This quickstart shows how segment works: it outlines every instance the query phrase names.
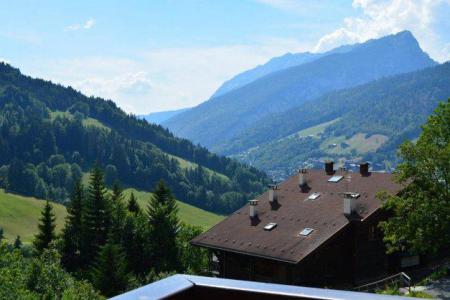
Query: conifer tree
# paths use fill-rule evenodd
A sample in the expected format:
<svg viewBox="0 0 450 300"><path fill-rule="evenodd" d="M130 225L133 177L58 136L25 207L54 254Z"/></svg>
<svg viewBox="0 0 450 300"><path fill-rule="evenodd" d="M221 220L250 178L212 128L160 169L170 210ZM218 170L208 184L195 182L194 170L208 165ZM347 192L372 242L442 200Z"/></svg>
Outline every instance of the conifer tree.
<svg viewBox="0 0 450 300"><path fill-rule="evenodd" d="M136 215L137 214L140 212L140 208L138 204L135 196L133 192L131 192L130 197L128 203L128 210Z"/></svg>
<svg viewBox="0 0 450 300"><path fill-rule="evenodd" d="M83 218L83 235L82 256L88 259L87 264L91 265L94 261L100 246L103 246L106 242L110 230L111 222L111 206L109 201L104 183L103 174L99 167L95 166L91 172L89 186L85 206Z"/></svg>
<svg viewBox="0 0 450 300"><path fill-rule="evenodd" d="M161 180L158 184L149 203L147 213L149 224L150 236L150 244L152 251L154 265L157 272L166 271L174 271L179 269L180 265L178 262L178 252L176 240L177 232L179 228L179 221L177 215L178 210L176 201L168 187L166 187L165 183Z"/></svg>
<svg viewBox="0 0 450 300"><path fill-rule="evenodd" d="M0 227L0 244L1 242L4 238L4 231L2 227Z"/></svg>
<svg viewBox="0 0 450 300"><path fill-rule="evenodd" d="M92 277L95 287L101 291L103 295L110 297L125 291L129 281L129 275L127 272L127 267L124 253L121 247L109 240L105 245L101 247L95 266L92 272Z"/></svg>
<svg viewBox="0 0 450 300"><path fill-rule="evenodd" d="M126 218L123 234L123 239L122 244L126 255L129 271L141 277L147 274L151 267L151 250L148 241L147 218L143 214L133 215L129 214Z"/></svg>
<svg viewBox="0 0 450 300"><path fill-rule="evenodd" d="M14 242L13 247L16 249L20 249L22 246L22 242L20 236L21 235L17 235L17 236Z"/></svg>
<svg viewBox="0 0 450 300"><path fill-rule="evenodd" d="M121 243L126 217L127 211L123 198L123 193L121 188L117 182L113 184L113 190L111 196L112 213L111 228L111 237L114 243Z"/></svg>
<svg viewBox="0 0 450 300"><path fill-rule="evenodd" d="M41 252L45 249L49 248L50 243L55 239L55 228L56 224L55 223L56 219L54 214L52 206L47 199L45 206L41 212L40 224L39 222L38 227L38 233L35 238L34 245L37 251Z"/></svg>
<svg viewBox="0 0 450 300"><path fill-rule="evenodd" d="M79 179L75 182L71 196L71 201L67 209L68 214L66 218L65 226L62 233L62 256L61 260L63 264L69 271L73 271L82 266L83 264L80 254L81 254L83 233L83 217L84 195L84 187Z"/></svg>

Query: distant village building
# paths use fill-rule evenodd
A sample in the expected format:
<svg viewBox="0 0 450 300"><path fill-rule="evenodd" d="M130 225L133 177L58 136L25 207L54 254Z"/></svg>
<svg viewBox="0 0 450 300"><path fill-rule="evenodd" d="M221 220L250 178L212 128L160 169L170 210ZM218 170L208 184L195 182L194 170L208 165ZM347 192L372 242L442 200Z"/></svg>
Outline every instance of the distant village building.
<svg viewBox="0 0 450 300"><path fill-rule="evenodd" d="M398 255L388 256L382 240L382 234L377 225L387 218L386 212L382 210L380 201L375 195L380 191L385 191L391 194L396 194L401 191L402 186L393 182L391 174L370 172L368 163L361 163L359 173L351 173L333 170L333 162L325 162L325 170L300 170L298 174L271 188L212 228L190 241L194 245L210 249L220 277L238 279L299 285L320 286L350 286L398 271L401 261Z"/></svg>

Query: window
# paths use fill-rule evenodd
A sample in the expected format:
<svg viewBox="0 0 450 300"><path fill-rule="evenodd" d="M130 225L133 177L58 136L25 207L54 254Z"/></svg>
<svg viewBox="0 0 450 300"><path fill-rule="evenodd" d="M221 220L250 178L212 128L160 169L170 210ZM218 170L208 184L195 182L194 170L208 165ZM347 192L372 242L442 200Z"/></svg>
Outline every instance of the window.
<svg viewBox="0 0 450 300"><path fill-rule="evenodd" d="M264 225L264 230L269 231L270 231L276 227L277 225L277 223L270 222L272 223L268 223L265 227Z"/></svg>
<svg viewBox="0 0 450 300"><path fill-rule="evenodd" d="M301 236L307 236L313 232L315 230L311 228L305 228L298 234Z"/></svg>

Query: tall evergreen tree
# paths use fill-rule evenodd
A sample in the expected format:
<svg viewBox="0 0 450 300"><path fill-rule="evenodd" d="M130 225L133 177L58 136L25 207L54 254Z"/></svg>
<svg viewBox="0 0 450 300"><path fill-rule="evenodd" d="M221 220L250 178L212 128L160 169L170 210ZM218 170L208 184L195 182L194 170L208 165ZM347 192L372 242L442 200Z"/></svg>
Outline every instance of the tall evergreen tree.
<svg viewBox="0 0 450 300"><path fill-rule="evenodd" d="M122 240L123 230L124 229L127 211L123 198L123 193L121 187L116 181L113 185L113 188L111 196L112 213L111 226L111 231L110 235L114 243L121 243Z"/></svg>
<svg viewBox="0 0 450 300"><path fill-rule="evenodd" d="M157 272L178 270L180 267L178 260L178 250L176 240L176 235L180 225L177 215L178 210L175 198L173 196L170 190L162 180L158 183L148 206L147 213L149 224L150 236L150 243L152 251L154 265Z"/></svg>
<svg viewBox="0 0 450 300"><path fill-rule="evenodd" d="M0 227L0 243L4 238L4 231L2 227Z"/></svg>
<svg viewBox="0 0 450 300"><path fill-rule="evenodd" d="M61 252L62 256L61 260L63 264L69 271L73 271L82 266L83 264L81 257L83 232L84 187L79 179L75 182L72 193L70 203L67 208L68 216L67 214L65 225L62 234L63 247Z"/></svg>
<svg viewBox="0 0 450 300"><path fill-rule="evenodd" d="M17 236L13 244L13 247L17 249L20 249L22 247L22 243L20 235L17 235Z"/></svg>
<svg viewBox="0 0 450 300"><path fill-rule="evenodd" d="M99 255L92 273L92 277L95 287L101 291L103 295L110 297L125 291L129 281L129 275L127 272L127 268L125 256L121 247L110 240L103 246L102 245Z"/></svg>
<svg viewBox="0 0 450 300"><path fill-rule="evenodd" d="M126 220L123 232L123 239L122 244L127 258L127 262L129 270L138 276L141 277L147 274L151 267L151 250L149 246L147 224L147 217L140 213L136 215L129 214L126 218Z"/></svg>
<svg viewBox="0 0 450 300"><path fill-rule="evenodd" d="M89 265L93 263L98 251L99 247L105 244L110 230L111 222L111 206L104 183L103 174L99 167L95 166L91 172L89 185L83 218L83 235L82 256L88 260L87 263Z"/></svg>
<svg viewBox="0 0 450 300"><path fill-rule="evenodd" d="M45 206L42 209L40 221L38 225L38 233L35 238L34 243L35 248L40 252L45 249L49 247L50 243L55 239L55 229L56 223L55 225L56 218L52 206L47 199Z"/></svg>
<svg viewBox="0 0 450 300"><path fill-rule="evenodd" d="M133 192L131 192L130 197L128 203L128 207L127 207L129 211L135 214L138 214L136 213L140 212L140 208L137 202L137 200Z"/></svg>

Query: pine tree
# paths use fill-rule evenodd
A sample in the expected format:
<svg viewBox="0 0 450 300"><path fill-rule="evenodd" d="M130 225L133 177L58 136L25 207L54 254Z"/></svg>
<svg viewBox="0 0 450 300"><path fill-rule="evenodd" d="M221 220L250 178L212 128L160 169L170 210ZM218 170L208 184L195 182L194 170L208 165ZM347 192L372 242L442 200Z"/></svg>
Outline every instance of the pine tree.
<svg viewBox="0 0 450 300"><path fill-rule="evenodd" d="M141 277L147 274L151 267L151 252L149 248L147 224L147 218L143 214L133 215L129 214L126 218L123 234L123 239L122 244L126 255L129 271Z"/></svg>
<svg viewBox="0 0 450 300"><path fill-rule="evenodd" d="M81 257L83 231L84 187L79 179L75 182L71 196L71 201L67 209L68 214L66 218L65 226L62 232L62 239L63 243L61 252L62 256L61 261L68 271L74 271L83 265Z"/></svg>
<svg viewBox="0 0 450 300"><path fill-rule="evenodd" d="M140 208L138 204L135 196L133 192L131 192L128 204L128 210L136 215L137 214L140 212Z"/></svg>
<svg viewBox="0 0 450 300"><path fill-rule="evenodd" d="M21 235L17 235L17 236L14 242L13 247L16 249L20 249L22 246L22 242L20 236Z"/></svg>
<svg viewBox="0 0 450 300"><path fill-rule="evenodd" d="M4 238L4 231L2 227L0 227L0 244L1 242Z"/></svg>
<svg viewBox="0 0 450 300"><path fill-rule="evenodd" d="M171 192L166 186L164 182L160 181L157 185L152 198L149 204L147 212L150 233L149 235L155 269L158 273L162 271L174 271L179 269L180 265L178 262L178 250L176 241L176 237L179 226L179 221L177 215L178 210L176 201Z"/></svg>
<svg viewBox="0 0 450 300"><path fill-rule="evenodd" d="M122 189L117 182L113 184L113 189L111 197L112 210L111 231L111 237L114 243L121 243L122 239L123 231L125 225L125 221L127 213L126 211L126 207L123 200L123 196Z"/></svg>
<svg viewBox="0 0 450 300"><path fill-rule="evenodd" d="M101 291L103 295L110 297L125 291L129 281L129 275L127 272L127 268L125 256L121 247L110 240L101 248L95 266L92 272L92 278L95 287Z"/></svg>
<svg viewBox="0 0 450 300"><path fill-rule="evenodd" d="M86 263L89 265L92 264L96 256L100 246L103 246L106 242L110 230L111 222L111 206L109 201L104 183L102 170L95 166L91 172L90 180L83 218L82 257L87 259Z"/></svg>
<svg viewBox="0 0 450 300"><path fill-rule="evenodd" d="M49 248L50 243L55 239L55 228L56 224L55 223L56 219L54 214L52 205L47 200L45 205L41 213L40 224L39 222L38 227L39 233L35 236L34 245L38 252L42 252L42 250Z"/></svg>

